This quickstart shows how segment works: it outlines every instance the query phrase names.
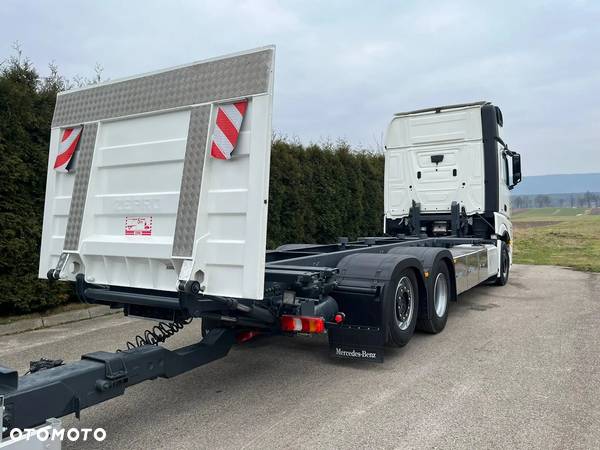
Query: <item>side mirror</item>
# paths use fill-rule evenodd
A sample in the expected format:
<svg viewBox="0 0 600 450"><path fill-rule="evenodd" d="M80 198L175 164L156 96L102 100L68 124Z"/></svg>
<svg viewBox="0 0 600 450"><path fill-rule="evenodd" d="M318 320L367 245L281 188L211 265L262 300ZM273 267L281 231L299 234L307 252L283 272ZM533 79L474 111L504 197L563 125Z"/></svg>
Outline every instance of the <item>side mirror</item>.
<svg viewBox="0 0 600 450"><path fill-rule="evenodd" d="M520 154L516 153L512 153L512 185L513 187L517 185L522 180L521 167L521 159Z"/></svg>

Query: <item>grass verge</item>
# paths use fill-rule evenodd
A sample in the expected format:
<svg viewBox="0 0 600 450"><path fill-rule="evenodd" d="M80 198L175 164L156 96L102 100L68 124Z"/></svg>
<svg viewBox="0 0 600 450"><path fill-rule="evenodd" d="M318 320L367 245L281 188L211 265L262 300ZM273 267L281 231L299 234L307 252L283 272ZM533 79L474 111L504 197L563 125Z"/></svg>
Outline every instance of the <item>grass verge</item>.
<svg viewBox="0 0 600 450"><path fill-rule="evenodd" d="M535 220L545 220L544 226L531 226L526 221L519 223L519 214L516 214L514 225L514 262L525 264L557 265L569 267L583 271L600 272L600 216L584 215L573 217L558 214L551 216L535 215ZM527 219L533 219L532 215L527 215Z"/></svg>

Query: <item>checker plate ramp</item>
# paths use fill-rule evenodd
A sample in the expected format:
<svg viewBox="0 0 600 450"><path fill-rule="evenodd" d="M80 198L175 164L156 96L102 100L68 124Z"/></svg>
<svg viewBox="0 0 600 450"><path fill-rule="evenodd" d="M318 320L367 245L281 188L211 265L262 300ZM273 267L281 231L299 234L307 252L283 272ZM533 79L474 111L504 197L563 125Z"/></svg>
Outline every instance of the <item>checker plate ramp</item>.
<svg viewBox="0 0 600 450"><path fill-rule="evenodd" d="M45 278L49 270L55 270L61 279L72 280L82 272L89 283L169 291L176 291L179 280L200 282L205 294L240 298L263 299L272 108L274 47L268 47L144 75L65 92L58 95L52 126L39 276ZM245 99L249 102L231 160L212 159L208 146L213 132L217 106ZM57 172L53 167L65 128L84 125L72 171Z"/></svg>

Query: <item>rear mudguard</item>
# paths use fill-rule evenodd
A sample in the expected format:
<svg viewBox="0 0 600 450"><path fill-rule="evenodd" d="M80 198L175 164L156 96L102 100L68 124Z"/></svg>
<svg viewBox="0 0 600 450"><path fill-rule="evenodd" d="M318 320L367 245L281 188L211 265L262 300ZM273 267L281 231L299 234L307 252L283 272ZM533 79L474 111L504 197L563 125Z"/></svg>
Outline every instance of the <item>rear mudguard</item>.
<svg viewBox="0 0 600 450"><path fill-rule="evenodd" d="M331 294L338 302L339 310L345 314L344 324L331 326L328 331L331 352L333 356L382 362L383 358L383 350L387 336L387 321L384 315L384 300L387 289L393 289L389 282L398 273L409 268L414 270L418 283L420 301L424 300L426 295L422 263L416 258L409 255L360 253L347 256L339 262L336 288Z"/></svg>
<svg viewBox="0 0 600 450"><path fill-rule="evenodd" d="M381 305L383 297L383 291L394 274L408 268L414 268L418 280L423 283L423 268L421 262L413 256L393 254L355 254L347 256L340 261L338 265L337 285L333 295L339 306L339 310L346 314L346 322L355 325L378 326L382 325L382 310Z"/></svg>
<svg viewBox="0 0 600 450"><path fill-rule="evenodd" d="M431 318L434 310L434 286L435 278L433 271L438 265L443 262L447 264L450 277L451 292L450 299L455 302L457 298L456 291L456 280L452 255L449 250L443 248L425 247L397 247L390 250L388 254L411 256L417 258L421 264L426 275L425 280L427 295L427 301L421 301L419 305L419 318Z"/></svg>

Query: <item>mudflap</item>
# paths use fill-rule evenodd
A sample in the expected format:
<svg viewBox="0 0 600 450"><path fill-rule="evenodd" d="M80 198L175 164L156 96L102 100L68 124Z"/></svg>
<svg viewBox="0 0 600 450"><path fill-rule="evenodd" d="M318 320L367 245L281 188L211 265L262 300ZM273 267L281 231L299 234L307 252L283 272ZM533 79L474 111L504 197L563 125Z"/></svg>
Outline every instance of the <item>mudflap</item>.
<svg viewBox="0 0 600 450"><path fill-rule="evenodd" d="M384 307L385 289L395 273L407 267L413 267L422 273L422 265L417 259L409 255L368 253L347 255L338 264L339 273L336 278L336 286L332 294L339 306L339 311L345 314L343 323L328 325L328 331L331 356L362 361L383 362L384 358L384 350L388 334L388 321Z"/></svg>
<svg viewBox="0 0 600 450"><path fill-rule="evenodd" d="M376 327L349 325L338 325L328 329L330 352L331 357L358 360L372 362L383 363L384 359L385 331L380 328Z"/></svg>

